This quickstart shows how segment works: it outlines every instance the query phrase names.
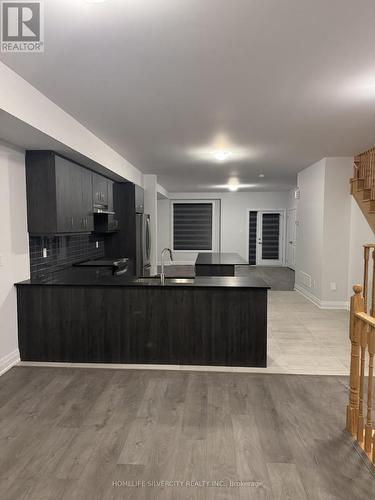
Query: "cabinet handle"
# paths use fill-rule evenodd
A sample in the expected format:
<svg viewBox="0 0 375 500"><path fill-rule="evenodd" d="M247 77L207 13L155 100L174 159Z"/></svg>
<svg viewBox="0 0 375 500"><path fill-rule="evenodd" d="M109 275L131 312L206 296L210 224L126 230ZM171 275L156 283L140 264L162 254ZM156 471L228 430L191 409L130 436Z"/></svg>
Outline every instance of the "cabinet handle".
<svg viewBox="0 0 375 500"><path fill-rule="evenodd" d="M74 219L75 218L71 217L71 228L75 227L74 226Z"/></svg>

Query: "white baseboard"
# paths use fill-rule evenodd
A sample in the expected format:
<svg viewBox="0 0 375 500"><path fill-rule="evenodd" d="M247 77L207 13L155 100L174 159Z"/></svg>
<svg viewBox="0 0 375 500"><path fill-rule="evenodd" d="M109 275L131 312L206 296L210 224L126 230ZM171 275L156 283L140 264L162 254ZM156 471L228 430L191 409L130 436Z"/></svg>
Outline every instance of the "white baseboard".
<svg viewBox="0 0 375 500"><path fill-rule="evenodd" d="M20 361L20 354L18 349L16 349L16 350L1 358L0 361L0 376L2 375Z"/></svg>
<svg viewBox="0 0 375 500"><path fill-rule="evenodd" d="M350 309L349 302L347 301L321 301L321 308L324 309L333 309L344 310L348 310Z"/></svg>
<svg viewBox="0 0 375 500"><path fill-rule="evenodd" d="M321 309L334 309L343 310L341 309L348 310L349 308L349 301L323 301L296 283L294 289L315 305Z"/></svg>

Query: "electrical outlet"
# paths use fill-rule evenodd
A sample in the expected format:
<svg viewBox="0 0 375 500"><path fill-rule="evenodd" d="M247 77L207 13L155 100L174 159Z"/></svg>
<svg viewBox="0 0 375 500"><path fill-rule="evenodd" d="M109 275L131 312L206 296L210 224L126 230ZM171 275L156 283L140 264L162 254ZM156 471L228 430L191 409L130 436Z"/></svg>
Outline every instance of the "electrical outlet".
<svg viewBox="0 0 375 500"><path fill-rule="evenodd" d="M47 248L43 248L43 254L42 252L43 258L47 258L48 249Z"/></svg>
<svg viewBox="0 0 375 500"><path fill-rule="evenodd" d="M99 248L99 243L97 240L95 243L96 248Z"/></svg>
<svg viewBox="0 0 375 500"><path fill-rule="evenodd" d="M331 291L335 291L337 290L337 286L336 282L330 282L330 289Z"/></svg>

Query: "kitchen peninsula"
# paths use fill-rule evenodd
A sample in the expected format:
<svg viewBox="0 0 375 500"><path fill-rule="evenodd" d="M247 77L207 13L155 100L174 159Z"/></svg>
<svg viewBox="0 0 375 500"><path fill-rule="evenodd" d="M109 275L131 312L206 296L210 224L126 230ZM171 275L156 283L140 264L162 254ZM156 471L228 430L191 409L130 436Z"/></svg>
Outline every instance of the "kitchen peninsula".
<svg viewBox="0 0 375 500"><path fill-rule="evenodd" d="M159 278L117 276L96 270L83 268L70 268L42 281L28 280L17 284L19 344L22 361L113 363L143 363L182 365L218 365L254 367L265 367L267 354L267 284L260 280L235 277L206 277L166 279L162 285Z"/></svg>
<svg viewBox="0 0 375 500"><path fill-rule="evenodd" d="M199 252L195 264L195 272L197 276L235 276L235 265L249 265L238 253L221 253Z"/></svg>

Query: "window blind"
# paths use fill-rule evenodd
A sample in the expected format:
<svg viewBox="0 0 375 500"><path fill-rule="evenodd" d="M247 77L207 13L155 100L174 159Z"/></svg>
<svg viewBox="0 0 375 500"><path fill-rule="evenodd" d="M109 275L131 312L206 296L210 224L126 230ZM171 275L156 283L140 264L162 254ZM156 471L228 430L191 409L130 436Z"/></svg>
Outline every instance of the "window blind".
<svg viewBox="0 0 375 500"><path fill-rule="evenodd" d="M198 251L203 250L212 250L212 246L213 210L212 203L173 203L173 242L174 250Z"/></svg>

